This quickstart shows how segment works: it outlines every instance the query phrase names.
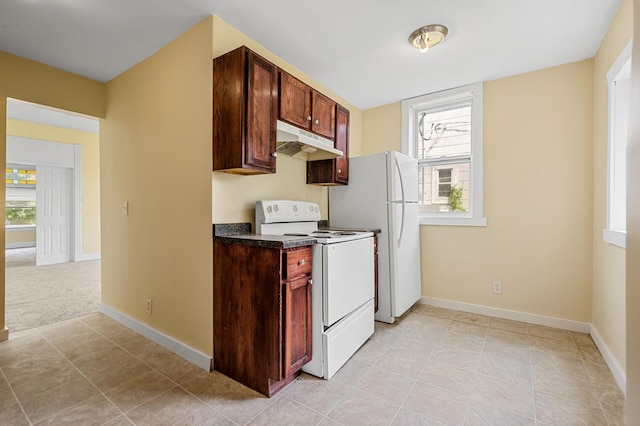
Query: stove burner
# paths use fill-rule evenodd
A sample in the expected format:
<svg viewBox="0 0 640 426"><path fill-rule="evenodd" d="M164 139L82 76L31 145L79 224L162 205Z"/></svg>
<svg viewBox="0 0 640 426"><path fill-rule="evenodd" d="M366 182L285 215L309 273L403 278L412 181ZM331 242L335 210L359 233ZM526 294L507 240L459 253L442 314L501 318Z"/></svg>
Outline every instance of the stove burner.
<svg viewBox="0 0 640 426"><path fill-rule="evenodd" d="M299 236L304 237L309 236L308 234L304 233L285 233L284 236Z"/></svg>
<svg viewBox="0 0 640 426"><path fill-rule="evenodd" d="M356 235L356 232L346 231L342 231L344 232L338 232L334 234L340 236L345 236Z"/></svg>
<svg viewBox="0 0 640 426"><path fill-rule="evenodd" d="M322 230L316 230L318 231L313 231L314 234L328 234L332 233L330 231Z"/></svg>

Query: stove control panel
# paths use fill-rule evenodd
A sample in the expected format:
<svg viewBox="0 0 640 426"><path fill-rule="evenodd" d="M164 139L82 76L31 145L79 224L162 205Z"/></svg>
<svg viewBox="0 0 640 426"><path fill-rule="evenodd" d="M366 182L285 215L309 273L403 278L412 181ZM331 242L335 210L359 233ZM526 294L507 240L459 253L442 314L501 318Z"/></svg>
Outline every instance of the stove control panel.
<svg viewBox="0 0 640 426"><path fill-rule="evenodd" d="M256 225L266 223L301 222L316 222L321 220L320 211L318 204L309 202L289 200L261 200L256 202L256 210L255 215L256 221Z"/></svg>

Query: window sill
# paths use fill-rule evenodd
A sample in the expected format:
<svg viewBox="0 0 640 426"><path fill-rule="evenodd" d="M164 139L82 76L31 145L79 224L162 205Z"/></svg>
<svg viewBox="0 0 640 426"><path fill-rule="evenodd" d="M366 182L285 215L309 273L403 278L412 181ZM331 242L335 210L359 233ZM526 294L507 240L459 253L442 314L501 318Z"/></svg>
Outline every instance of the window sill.
<svg viewBox="0 0 640 426"><path fill-rule="evenodd" d="M36 229L36 225L6 225L5 228L6 231L19 231L30 230L34 230Z"/></svg>
<svg viewBox="0 0 640 426"><path fill-rule="evenodd" d="M420 225L452 226L462 226L483 227L487 227L487 219L483 217L478 218L464 217L424 217L424 216L420 218Z"/></svg>
<svg viewBox="0 0 640 426"><path fill-rule="evenodd" d="M619 231L607 229L603 229L603 237L604 241L610 244L626 249L626 231Z"/></svg>

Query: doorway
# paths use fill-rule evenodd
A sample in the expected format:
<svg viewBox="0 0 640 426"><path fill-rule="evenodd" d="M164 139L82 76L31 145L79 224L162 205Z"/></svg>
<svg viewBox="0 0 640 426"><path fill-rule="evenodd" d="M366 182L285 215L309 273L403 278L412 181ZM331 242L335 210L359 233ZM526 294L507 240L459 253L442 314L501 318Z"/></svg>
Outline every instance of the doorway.
<svg viewBox="0 0 640 426"><path fill-rule="evenodd" d="M7 328L13 332L83 315L97 311L100 301L99 142L97 119L12 99L7 100L7 173L9 164L19 164L35 172L35 202L36 218L31 235L24 233L22 242L17 236L19 229L5 221L6 238L5 245L6 264L5 269L5 316ZM8 177L6 204L11 196L10 186Z"/></svg>

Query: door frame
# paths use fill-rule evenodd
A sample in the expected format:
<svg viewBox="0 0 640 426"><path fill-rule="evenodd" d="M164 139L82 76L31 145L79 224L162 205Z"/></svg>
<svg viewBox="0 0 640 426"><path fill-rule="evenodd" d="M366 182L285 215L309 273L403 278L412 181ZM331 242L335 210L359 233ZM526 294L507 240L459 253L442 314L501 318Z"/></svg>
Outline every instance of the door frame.
<svg viewBox="0 0 640 426"><path fill-rule="evenodd" d="M47 166L72 168L72 199L71 254L70 258L72 262L84 260L82 252L82 154L82 146L78 144L70 144L6 135L6 162L32 165L36 166L41 165Z"/></svg>

